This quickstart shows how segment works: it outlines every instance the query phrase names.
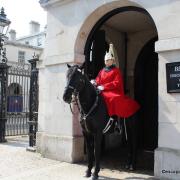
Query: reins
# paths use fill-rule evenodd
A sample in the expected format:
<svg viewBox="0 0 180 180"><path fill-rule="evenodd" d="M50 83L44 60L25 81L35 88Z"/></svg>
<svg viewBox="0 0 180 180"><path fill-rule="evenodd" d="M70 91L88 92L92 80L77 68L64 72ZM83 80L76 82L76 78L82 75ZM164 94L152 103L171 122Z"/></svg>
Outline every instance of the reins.
<svg viewBox="0 0 180 180"><path fill-rule="evenodd" d="M95 101L93 105L88 112L89 113L85 113L82 107L83 106L78 105L81 104L77 102L79 101L78 98L79 100L78 95L79 94L75 95L74 102L73 100L70 104L70 108L73 115L74 113L72 110L71 103L75 102L76 104L74 105L77 105L79 111L83 120L86 120L87 118L97 106L98 104L99 96L97 91L96 93L96 97Z"/></svg>
<svg viewBox="0 0 180 180"><path fill-rule="evenodd" d="M99 93L96 89L96 98L92 106L88 112L89 113L85 113L81 105L80 104L78 96L78 93L75 93L74 98L74 99L70 104L70 109L72 113L73 115L74 113L72 109L71 104L71 103L75 102L77 106L81 116L81 121L83 120L85 128L87 132L90 132L87 126L86 121L87 117L91 114L96 107L97 107L99 99ZM74 89L73 86L72 89Z"/></svg>
<svg viewBox="0 0 180 180"><path fill-rule="evenodd" d="M97 106L98 104L99 96L96 90L96 98L94 103L93 106L92 106L87 114L83 112L85 111L83 109L81 106L82 112L82 119L84 120L88 119L87 118Z"/></svg>
<svg viewBox="0 0 180 180"><path fill-rule="evenodd" d="M81 118L84 122L85 128L87 132L90 132L87 127L86 121L87 117L91 114L96 107L97 107L99 99L99 93L100 92L96 91L96 97L95 101L93 105L88 112L89 113L85 113L81 105L81 108L79 104L81 104L77 101L79 101L78 95L77 93L74 97L74 101L71 102L75 102L81 115ZM113 123L114 119L110 118L108 122L102 132L103 132L104 135L109 130ZM70 107L72 114L74 114L72 110L71 104L70 102Z"/></svg>
<svg viewBox="0 0 180 180"><path fill-rule="evenodd" d="M69 104L70 108L72 114L75 114L72 109L71 104L72 103L76 102L75 103L76 106L77 104L78 110L80 113L80 109L77 98L77 94L75 97L74 95L74 100Z"/></svg>

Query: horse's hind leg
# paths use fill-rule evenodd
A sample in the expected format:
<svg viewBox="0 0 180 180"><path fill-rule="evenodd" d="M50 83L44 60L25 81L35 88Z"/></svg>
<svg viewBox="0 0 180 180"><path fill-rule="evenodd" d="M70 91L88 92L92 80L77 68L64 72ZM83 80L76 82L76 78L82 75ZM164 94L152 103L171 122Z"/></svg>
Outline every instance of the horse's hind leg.
<svg viewBox="0 0 180 180"><path fill-rule="evenodd" d="M89 135L85 135L84 138L85 136L85 140L87 149L87 153L88 167L86 171L85 177L90 177L91 175L91 171L93 166L94 158L94 140L93 136Z"/></svg>
<svg viewBox="0 0 180 180"><path fill-rule="evenodd" d="M128 120L130 119L127 119L126 122L126 127L127 133L126 131L127 135L127 147L128 149L127 160L125 168L128 169L130 169L130 167L132 164L132 153L133 155L132 151L133 147L132 149L132 137L131 130Z"/></svg>
<svg viewBox="0 0 180 180"><path fill-rule="evenodd" d="M127 123L126 122L127 128L127 134L128 142L127 140L128 146L128 161L126 167L127 168L131 170L135 170L136 168L137 151L137 130L136 117L135 115L133 116L126 121Z"/></svg>
<svg viewBox="0 0 180 180"><path fill-rule="evenodd" d="M102 133L97 133L94 138L95 152L95 169L94 171L92 180L97 180L98 178L98 174L100 170L100 164L101 150L102 137L103 137Z"/></svg>
<svg viewBox="0 0 180 180"><path fill-rule="evenodd" d="M137 154L137 118L136 117L138 116L134 115L133 117L132 124L133 128L132 129L132 170L135 170L136 168Z"/></svg>

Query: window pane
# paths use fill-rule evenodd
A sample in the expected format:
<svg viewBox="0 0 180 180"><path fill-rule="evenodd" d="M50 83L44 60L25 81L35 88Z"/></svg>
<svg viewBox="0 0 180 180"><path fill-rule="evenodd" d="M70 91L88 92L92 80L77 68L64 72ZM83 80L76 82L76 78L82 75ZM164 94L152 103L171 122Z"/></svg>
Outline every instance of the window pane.
<svg viewBox="0 0 180 180"><path fill-rule="evenodd" d="M21 63L25 63L25 52L23 51L18 51L18 62Z"/></svg>

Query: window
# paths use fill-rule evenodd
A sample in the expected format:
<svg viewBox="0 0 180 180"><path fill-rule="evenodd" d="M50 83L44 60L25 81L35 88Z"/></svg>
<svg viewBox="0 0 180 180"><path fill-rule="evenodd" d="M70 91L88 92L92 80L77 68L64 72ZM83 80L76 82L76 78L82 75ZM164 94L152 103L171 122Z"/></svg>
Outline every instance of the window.
<svg viewBox="0 0 180 180"><path fill-rule="evenodd" d="M18 51L18 62L21 63L25 63L25 52L23 51Z"/></svg>
<svg viewBox="0 0 180 180"><path fill-rule="evenodd" d="M42 45L42 41L41 37L38 37L37 40L37 45L40 46Z"/></svg>

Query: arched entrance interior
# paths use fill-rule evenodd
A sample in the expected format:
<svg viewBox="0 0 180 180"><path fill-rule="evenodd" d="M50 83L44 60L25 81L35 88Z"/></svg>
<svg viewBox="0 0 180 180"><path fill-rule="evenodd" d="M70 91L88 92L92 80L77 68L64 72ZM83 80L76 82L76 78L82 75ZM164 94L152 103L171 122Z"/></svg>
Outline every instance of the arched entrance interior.
<svg viewBox="0 0 180 180"><path fill-rule="evenodd" d="M157 38L153 38L148 42L145 45L141 50L138 57L136 61L134 77L134 90L135 98L141 105L141 109L139 113L139 127L141 130L139 134L139 145L144 149L150 151L152 151L157 147L158 143L158 89L158 57L157 53L155 53L154 49L154 45Z"/></svg>
<svg viewBox="0 0 180 180"><path fill-rule="evenodd" d="M91 79L95 78L100 69L104 66L104 57L105 53L108 49L108 44L113 43L115 51L116 62L123 73L124 77L124 82L125 92L130 96L136 99L141 105L142 109L139 120L139 134L140 140L139 147L144 150L149 150L153 151L157 146L157 142L158 138L157 133L158 129L157 125L158 121L158 108L157 104L158 94L157 86L158 81L157 68L157 54L155 57L154 46L155 40L149 41L153 38L157 37L157 31L151 16L144 9L137 7L129 6L115 9L101 18L93 28L88 38L85 48L85 71ZM106 148L109 149L115 148L117 144L123 144L118 135L113 136L115 137L106 136ZM149 97L151 92L152 91L153 96ZM150 102L153 98L154 102ZM151 88L152 85L156 88ZM144 115L148 113L151 115ZM148 88L148 92L144 92L147 90ZM151 132L150 129L154 129ZM147 83L148 80L150 84Z"/></svg>

